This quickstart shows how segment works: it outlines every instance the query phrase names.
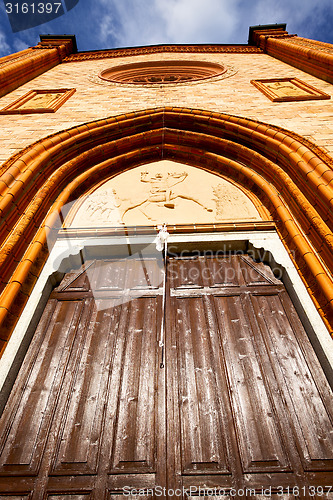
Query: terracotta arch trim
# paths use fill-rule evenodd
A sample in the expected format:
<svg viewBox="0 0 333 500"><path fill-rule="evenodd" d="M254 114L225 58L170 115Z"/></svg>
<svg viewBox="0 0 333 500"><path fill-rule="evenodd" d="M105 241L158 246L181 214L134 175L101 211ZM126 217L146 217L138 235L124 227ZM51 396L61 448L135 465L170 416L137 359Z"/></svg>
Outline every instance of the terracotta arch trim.
<svg viewBox="0 0 333 500"><path fill-rule="evenodd" d="M285 135L280 141L276 138L276 131L270 133L269 127L251 122L247 125L247 121L242 119L229 121L223 120L222 123L213 117L209 121L209 126L203 121L201 117L197 118L192 124L189 124L186 130L199 132L204 130L206 134L214 135L218 137L225 138L247 146L265 156L269 159L282 166L291 177L298 176L304 187L311 197L312 192L320 190L323 199L315 199L314 204L319 204L325 218L333 203L333 172L331 168L312 153L309 154L309 150L296 140ZM178 120L174 119L170 122L165 118L165 127L183 128L181 126L177 126Z"/></svg>
<svg viewBox="0 0 333 500"><path fill-rule="evenodd" d="M152 120L155 115L163 114L168 115L172 112L180 112L183 114L190 114L193 118L204 117L208 120L212 117L223 119L233 120L235 124L239 122L246 124L247 127L254 129L259 126L263 126L269 136L277 138L282 143L286 141L289 143L294 139L307 148L310 152L310 157L316 156L329 166L333 167L333 157L329 156L324 149L313 143L309 140L293 132L274 125L264 123L257 120L249 120L236 116L200 110L195 110L187 108L173 108L168 107L164 108L156 108L143 111L139 111L95 121L68 129L64 132L56 132L26 147L20 152L15 154L4 163L0 168L0 176L17 160L28 152L28 157L37 156L36 149L40 145L45 149L55 141L58 143L65 138L72 137L87 129L94 134L94 130L108 123L117 123L123 126L126 121L131 121L135 118L143 117L145 121L148 114Z"/></svg>
<svg viewBox="0 0 333 500"><path fill-rule="evenodd" d="M295 184L281 168L258 153L252 151L245 147L226 140L189 132L157 129L149 133L133 135L130 145L127 137L103 145L102 149L99 145L77 156L75 160L70 160L48 177L48 179L44 184L43 190L29 206L28 214L25 206L20 207L21 198L19 196L14 209L8 215L8 228L15 222L14 217L20 217L17 208L24 210L15 244L13 244L13 237L8 239L3 249L3 255L7 255L7 259L0 260L8 273L11 268L3 260L8 260L13 252L18 259L22 256L15 251L15 246L19 243L22 230L27 231L29 224L42 222L35 216L40 207L41 196L51 198L52 187L59 190L64 183L71 180L73 175L92 165L101 161L110 156L129 153L134 144L138 146L143 144L158 148L157 154L163 132L164 140L169 142L169 148L192 148L191 152L192 156L195 150L202 147L201 158L201 163L207 151L222 155L228 158L242 162L253 167L259 173L276 186L280 191L296 217L302 219L302 226L306 235L314 225L319 236L314 242L326 261L328 266L333 270L333 237L328 227L320 218L316 211ZM60 174L66 171L66 179L62 178ZM2 233L7 236L5 227ZM310 239L314 236L310 234Z"/></svg>
<svg viewBox="0 0 333 500"><path fill-rule="evenodd" d="M10 195L8 192L7 198L9 202L8 206L11 206L9 205L14 203L13 202L15 192L14 189ZM198 145L198 136L195 137L195 141ZM18 186L18 188L19 190L22 184L19 181ZM18 202L16 200L15 208L19 208L18 206ZM209 140L209 138L206 138L206 145L208 144ZM235 145L232 145L232 150L235 150ZM250 159L245 157L245 161L250 161L248 160ZM18 212L15 209L14 214ZM47 173L47 177L49 175L48 171ZM159 133L157 130L157 134L159 134ZM263 159L260 160L263 162ZM225 150L224 153L226 153ZM268 170L267 170L268 172L270 171Z"/></svg>
<svg viewBox="0 0 333 500"><path fill-rule="evenodd" d="M260 176L247 167L232 160L215 155L211 153L206 153L220 164L230 166L240 172L246 177L245 182L250 179L258 185L262 191L266 193L281 219L284 223L299 249L304 255L307 255L308 264L312 269L314 275L321 283L325 285L326 295L329 300L333 293L331 281L327 279L324 272L317 259L314 255L309 245L304 244L304 237L300 234L296 224L294 223L293 218L275 189ZM107 174L109 174L109 163L117 164L119 158L103 162L105 164L95 166L83 173L68 186L53 205L52 210L44 225L38 232L31 247L9 283L6 295L2 307L7 310L10 304L16 297L20 290L18 283L22 283L33 264L36 256L46 242L46 238L49 233L58 215L58 212L62 205L67 202L76 189L81 186L84 181L90 178L95 171L100 175L102 168L106 169ZM142 160L142 150L138 150L129 155L125 155L126 161L135 160L135 155ZM186 154L192 153L189 149ZM203 152L197 151L201 156Z"/></svg>
<svg viewBox="0 0 333 500"><path fill-rule="evenodd" d="M106 169L106 175L110 175L110 167L120 162L125 158L130 165L133 161L137 165L139 157L140 163L144 163L148 160L156 159L156 154L151 156L151 148L144 149L136 150L129 154L124 155L124 158L116 157L111 160L107 160L102 163L97 165L82 173L75 179L71 183L62 193L52 208L52 213L58 213L57 210L61 208L62 204L68 201L74 187L78 188L84 180L91 178L94 172L98 172L99 178L102 171ZM268 185L267 181L250 169L242 164L212 153L206 152L206 156L211 156L223 165L231 166L235 169L243 173L247 171L247 177L253 180L255 178L258 180L260 189L264 186ZM50 179L49 185L49 189L44 188L43 197L48 200L52 189L55 184L58 176L55 174L54 179ZM193 151L189 148L184 147L182 153L187 156L193 155ZM278 208L285 205L275 189L275 194L279 200L279 205L274 208ZM174 151L174 145L166 145L166 151L170 150ZM71 167L77 171L78 164L73 161ZM202 156L205 152L198 150L196 156ZM31 214L27 213L27 221L31 220ZM217 173L226 173L219 169ZM62 183L67 182L67 175ZM120 172L115 169L114 174ZM292 221L293 217L290 215L289 219ZM197 163L192 161L186 163ZM149 155L144 154L146 151ZM145 160L141 160L144 156ZM48 218L48 226L50 221Z"/></svg>
<svg viewBox="0 0 333 500"><path fill-rule="evenodd" d="M250 122L251 127L242 126L237 123L242 119L233 120L231 116L228 121L224 120L217 123L216 118L210 119L208 125L206 118L203 124L197 116L195 120L191 120L186 130L199 131L204 130L207 135L217 134L212 138L216 141L216 136L232 140L241 144L249 145L248 139L251 138L251 148L282 166L294 180L302 184L302 190L306 193L313 206L318 206L318 210L325 221L329 219L328 214L333 207L333 170L297 141L284 136L283 143L273 138L267 137L261 132L255 131L253 127L269 129L259 124ZM105 143L111 139L116 140L120 137L112 123L97 128L93 134L84 130L74 129L74 137L67 138L64 134L59 134L56 145L43 144L46 150L39 158L31 162L31 156L23 156L19 163L12 166L7 172L11 180L15 174L13 169L19 167L23 173L17 175L11 186L3 185L3 197L0 202L0 213L5 214L13 200L24 188L24 184L37 186L39 178L34 177L42 171L46 177L50 174L48 166L52 160L52 169L60 165L64 159L62 151L66 150L66 158L74 157L79 151L86 150L97 144ZM129 128L124 122L125 129L121 132L128 137L139 131L147 131L147 125L142 124L142 116L139 116L139 123L134 120ZM179 118L175 119L175 113L169 113L163 118L166 128L170 119L170 125L184 128L184 124ZM162 115L154 113L155 121L148 123L152 129L161 126L160 120ZM307 154L306 161L301 159ZM268 135L277 136L275 132ZM189 117L184 114L184 119ZM319 192L320 196L316 196Z"/></svg>
<svg viewBox="0 0 333 500"><path fill-rule="evenodd" d="M313 152L309 154L309 148L303 145L298 141L281 132L277 132L276 128L269 127L258 122L245 120L241 118L224 115L220 115L218 119L212 116L207 121L207 116L203 116L199 113L195 115L195 121L193 115L188 115L184 113L184 118L191 118L184 129L196 131L198 124L200 128L200 132L204 131L212 135L221 137L221 133L233 130L239 137L241 128L249 131L248 137L250 137L252 146L255 145L253 138L252 131L261 129L265 136L277 139L278 145L282 144L290 147L292 151L300 153L309 155L306 161L314 160L316 156ZM40 152L39 147L46 150L53 146L62 142L71 137L75 137L77 142L79 136L81 146L85 140L84 132L89 130L89 134L93 133L95 140L102 140L96 133L96 129L102 128L103 137L108 137L107 132L110 124L113 129L115 140L117 137L114 117L109 119L91 123L71 129L63 133L56 134L39 142L27 151L27 156L23 155L21 159L24 168L24 164L31 161L31 155L37 156ZM159 109L151 111L151 119L156 118L144 129L149 130L155 127L162 127L161 121L163 116L166 127L181 129L183 124L182 115L173 112L163 113ZM138 113L131 118L119 120L115 123L122 126L122 130L126 129L126 135L131 135L130 128L126 126L126 121L132 124L131 130L137 133L142 120L146 123L146 118ZM319 164L323 164L323 160L317 158L314 167ZM332 170L323 165L323 169L326 174ZM265 140L261 140L259 145L265 144ZM332 176L327 181L331 182ZM7 167L5 163L3 170ZM171 121L172 116L174 118L172 123ZM326 160L330 159L327 155ZM221 126L224 125L224 131Z"/></svg>
<svg viewBox="0 0 333 500"><path fill-rule="evenodd" d="M329 208L332 200L332 171L328 161L324 163L322 151L319 158L314 151L286 133L261 123L221 114L186 109L166 108L145 111L102 120L71 129L44 139L8 161L3 168L1 206L6 228L3 233L2 268L5 272L5 291L0 298L1 338L5 341L37 277L45 255L46 232L50 233L62 204L81 189L87 189L95 176L108 175L161 157L161 151L169 157L213 171L225 173L238 182L253 185L253 191L268 206L276 216L280 233L288 248L295 248L301 272L308 286L323 309L322 313L330 322L333 301L332 280L305 237L303 231L319 251L326 265L331 265L332 233L325 222L332 224ZM312 208L313 186L325 201ZM51 206L51 216L39 227ZM17 265L23 254L23 260ZM162 129L163 120L166 128Z"/></svg>

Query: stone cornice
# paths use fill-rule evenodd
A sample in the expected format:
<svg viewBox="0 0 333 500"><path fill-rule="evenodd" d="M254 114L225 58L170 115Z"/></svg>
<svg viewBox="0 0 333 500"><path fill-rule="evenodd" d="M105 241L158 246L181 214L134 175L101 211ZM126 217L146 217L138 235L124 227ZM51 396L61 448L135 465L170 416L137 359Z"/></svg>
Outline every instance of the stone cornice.
<svg viewBox="0 0 333 500"><path fill-rule="evenodd" d="M148 46L117 49L113 49L102 51L98 51L84 52L70 55L63 60L63 62L76 62L99 59L123 57L150 54L154 54L166 52L173 53L253 53L260 53L264 52L258 47L245 45L165 45L158 45L156 46Z"/></svg>

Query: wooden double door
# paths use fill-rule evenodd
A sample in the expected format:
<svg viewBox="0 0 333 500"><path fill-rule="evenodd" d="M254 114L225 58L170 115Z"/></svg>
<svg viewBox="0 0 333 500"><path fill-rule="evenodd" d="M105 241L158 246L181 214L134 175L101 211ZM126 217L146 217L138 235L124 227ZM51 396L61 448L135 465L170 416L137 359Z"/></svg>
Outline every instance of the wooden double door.
<svg viewBox="0 0 333 500"><path fill-rule="evenodd" d="M246 255L226 255L217 257L169 258L167 268L164 363L161 369L162 349L159 344L163 311L163 277L156 259L120 259L92 261L66 274L60 285L51 294L1 419L0 464L0 499L95 500L160 497L164 498L209 497L220 499L248 497L260 499L333 498L333 456L332 393L299 319L282 284L264 264L255 262Z"/></svg>

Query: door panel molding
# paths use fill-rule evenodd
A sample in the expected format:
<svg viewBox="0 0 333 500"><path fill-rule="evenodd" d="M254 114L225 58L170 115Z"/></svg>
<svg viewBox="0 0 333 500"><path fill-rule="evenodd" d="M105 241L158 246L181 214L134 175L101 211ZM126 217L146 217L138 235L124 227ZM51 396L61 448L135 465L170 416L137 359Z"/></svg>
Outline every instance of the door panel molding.
<svg viewBox="0 0 333 500"><path fill-rule="evenodd" d="M36 488L51 495L77 495L70 485L69 476L75 476L81 485L80 495L104 495L107 487L113 495L130 483L139 487L159 485L174 487L210 484L231 489L235 485L264 485L296 484L300 486L333 478L333 420L332 393L302 325L282 284L267 266L243 256L231 255L220 260L213 257L169 258L169 265L166 334L166 369L160 369L158 340L161 321L162 291L146 279L158 270L152 258L145 267L133 261L120 268L127 278L115 275L115 281L122 286L113 287L113 263L111 259L89 263L89 272L86 277L81 269L68 274L51 295L16 386L2 418L4 432L0 452L0 491L7 491L6 479L17 478L21 494ZM216 272L219 264L224 267L223 273Z"/></svg>

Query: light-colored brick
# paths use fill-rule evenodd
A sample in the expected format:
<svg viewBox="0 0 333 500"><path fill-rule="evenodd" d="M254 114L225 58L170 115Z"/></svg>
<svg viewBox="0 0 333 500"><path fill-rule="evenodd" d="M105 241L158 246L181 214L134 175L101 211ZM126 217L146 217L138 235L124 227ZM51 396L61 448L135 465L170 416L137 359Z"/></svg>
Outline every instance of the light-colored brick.
<svg viewBox="0 0 333 500"><path fill-rule="evenodd" d="M20 115L0 115L0 162L4 161L15 152L49 134L87 122L132 111L164 106L182 106L230 114L257 120L283 127L311 139L328 151L332 151L333 145L333 100L327 100L273 103L251 84L249 80L278 77L295 77L333 96L333 86L306 73L265 54L175 54L165 53L108 59L94 60L61 64L0 99L1 109L33 89L76 88L76 93L55 113ZM214 78L185 84L153 85L146 86L111 83L98 80L98 75L101 71L110 67L134 62L162 60L184 59L214 62L233 68L234 74L227 78Z"/></svg>

